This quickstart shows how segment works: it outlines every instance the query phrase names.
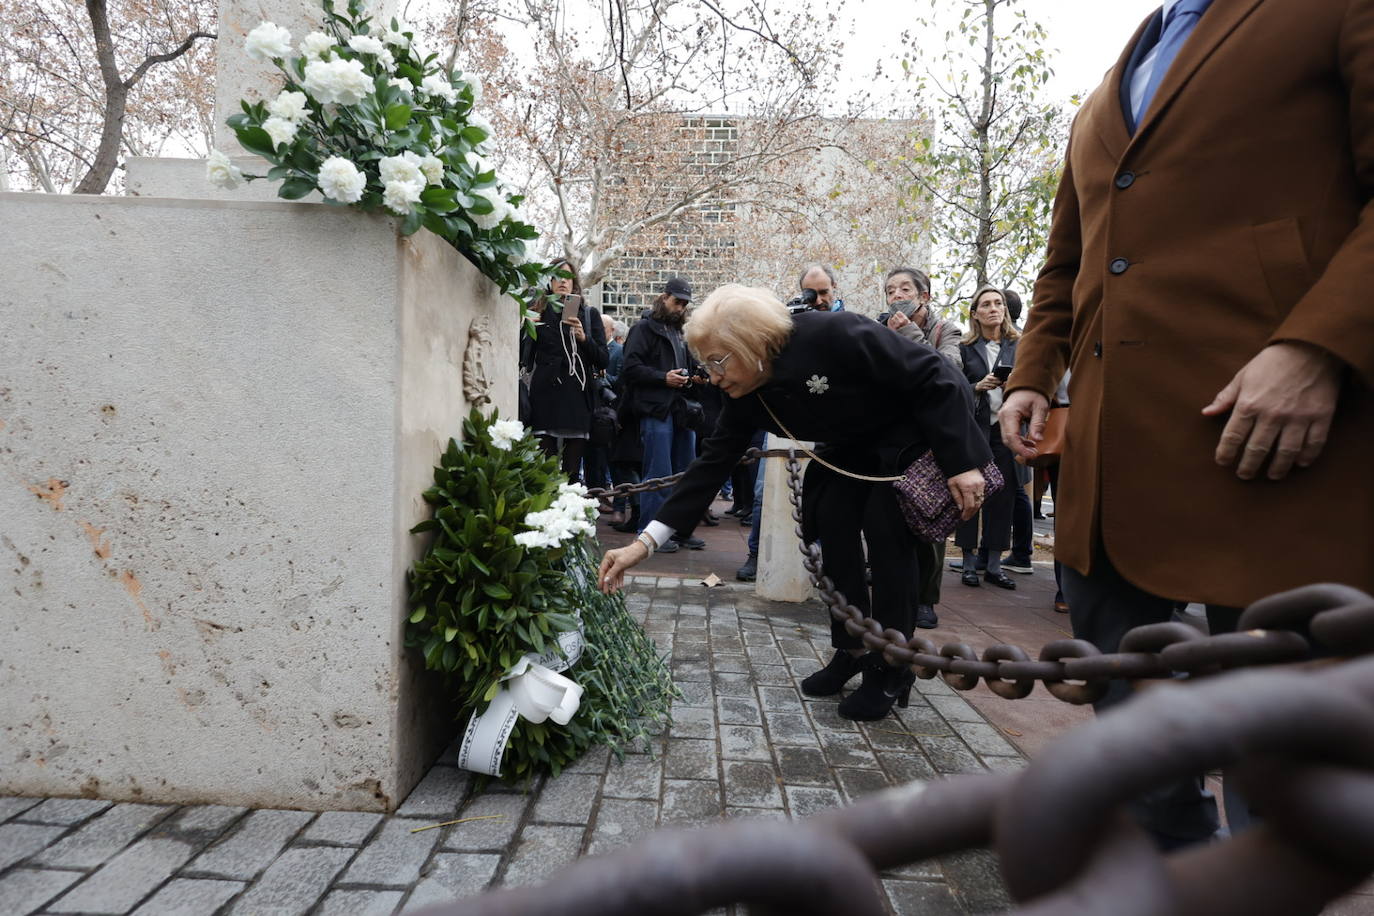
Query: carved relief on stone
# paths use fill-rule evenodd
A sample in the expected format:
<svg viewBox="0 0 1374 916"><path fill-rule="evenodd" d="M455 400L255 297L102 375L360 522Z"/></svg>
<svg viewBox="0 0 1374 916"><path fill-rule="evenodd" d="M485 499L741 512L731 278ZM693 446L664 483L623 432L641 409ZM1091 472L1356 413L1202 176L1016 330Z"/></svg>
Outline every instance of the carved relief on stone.
<svg viewBox="0 0 1374 916"><path fill-rule="evenodd" d="M483 315L474 320L469 328L467 345L464 356L462 371L464 397L470 406L484 407L492 401L491 393L492 383L487 374L487 362L492 346L491 319L489 315Z"/></svg>

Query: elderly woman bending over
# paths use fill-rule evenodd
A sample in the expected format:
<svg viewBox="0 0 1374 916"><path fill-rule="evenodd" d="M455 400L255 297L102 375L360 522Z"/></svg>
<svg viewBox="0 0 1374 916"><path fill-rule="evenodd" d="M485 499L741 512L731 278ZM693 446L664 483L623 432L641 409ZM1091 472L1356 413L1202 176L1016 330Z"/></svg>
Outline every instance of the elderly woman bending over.
<svg viewBox="0 0 1374 916"><path fill-rule="evenodd" d="M869 319L848 312L809 312L794 316L767 290L728 285L714 291L685 325L686 341L727 399L715 430L655 518L634 543L606 553L599 570L602 590L619 589L625 573L679 529L691 529L747 448L754 429L822 443L816 450L825 463L811 461L804 478L803 524L806 540L823 542L825 570L851 603L886 627L911 635L920 580L914 559L914 537L905 524L892 484L863 478L895 475L930 448L966 518L982 502L985 483L980 470L990 456L987 436L974 424L969 389L961 375L934 351L894 334ZM803 680L802 691L811 696L836 695L857 674L863 673L862 685L838 704L842 717L864 720L883 718L897 701L904 705L913 677L909 670L890 668L839 623L832 621L832 643L837 651L827 666ZM873 594L867 588L860 531L867 524Z"/></svg>

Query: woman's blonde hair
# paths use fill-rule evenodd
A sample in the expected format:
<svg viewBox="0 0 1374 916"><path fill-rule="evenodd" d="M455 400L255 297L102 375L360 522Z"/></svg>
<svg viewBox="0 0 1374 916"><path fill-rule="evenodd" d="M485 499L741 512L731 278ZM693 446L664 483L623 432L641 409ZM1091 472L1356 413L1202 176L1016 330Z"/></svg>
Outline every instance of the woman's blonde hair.
<svg viewBox="0 0 1374 916"><path fill-rule="evenodd" d="M1003 298L1004 308L1001 327L1002 339L1007 340L1015 340L1019 338L1020 334L1010 316L1010 311L1006 306L1006 296L1003 290L991 285L985 285L977 290L972 298L969 310L969 328L961 342L966 345L970 345L983 338L982 327L974 314L982 297L988 293L996 293Z"/></svg>
<svg viewBox="0 0 1374 916"><path fill-rule="evenodd" d="M791 333L793 325L792 317L779 299L770 290L728 283L712 291L689 317L683 330L687 344L698 358L704 357L711 348L719 348L740 358L769 364L782 349Z"/></svg>

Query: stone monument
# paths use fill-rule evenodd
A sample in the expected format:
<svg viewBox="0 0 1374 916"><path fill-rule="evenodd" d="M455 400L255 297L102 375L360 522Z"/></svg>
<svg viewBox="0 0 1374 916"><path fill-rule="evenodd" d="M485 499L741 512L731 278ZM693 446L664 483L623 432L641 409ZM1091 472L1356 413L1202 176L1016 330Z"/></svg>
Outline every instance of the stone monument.
<svg viewBox="0 0 1374 916"><path fill-rule="evenodd" d="M319 809L394 810L452 736L446 712L430 703L419 657L403 649L407 570L424 545L407 530L430 513L422 498L443 445L460 431L472 397L513 416L516 403L517 309L464 258L428 231L402 239L395 219L316 204L255 201L180 182L189 168L145 162L137 198L0 193L0 248L6 255L0 302L0 581L6 597L0 604L0 793ZM242 33L268 17L302 35L314 5L306 0L221 4L219 122L241 94L267 90L241 57Z"/></svg>

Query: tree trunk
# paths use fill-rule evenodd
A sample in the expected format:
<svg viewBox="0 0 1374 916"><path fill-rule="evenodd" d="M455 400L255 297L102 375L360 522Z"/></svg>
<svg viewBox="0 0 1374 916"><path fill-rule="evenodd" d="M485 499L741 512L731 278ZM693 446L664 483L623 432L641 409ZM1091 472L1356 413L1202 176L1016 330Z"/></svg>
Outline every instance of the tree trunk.
<svg viewBox="0 0 1374 916"><path fill-rule="evenodd" d="M106 95L106 102L100 141L91 167L75 188L75 193L100 194L105 190L117 165L126 109L128 90L118 71L108 19L106 0L86 0L85 4L91 21L99 65Z"/></svg>
<svg viewBox="0 0 1374 916"><path fill-rule="evenodd" d="M979 289L989 283L987 267L990 259L991 240L993 231L991 158L990 149L990 131L993 114L994 97L993 74L995 59L995 39L994 16L999 0L984 0L985 57L982 67L982 93L980 119L976 129L978 152L978 168L979 188L977 210L977 234L975 246L975 263L976 285Z"/></svg>

